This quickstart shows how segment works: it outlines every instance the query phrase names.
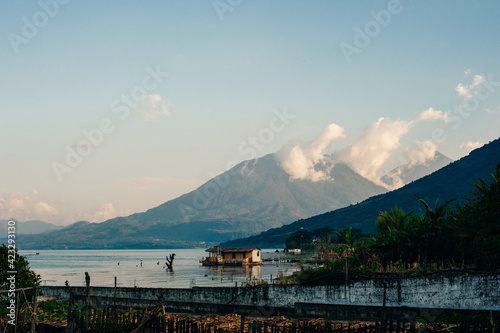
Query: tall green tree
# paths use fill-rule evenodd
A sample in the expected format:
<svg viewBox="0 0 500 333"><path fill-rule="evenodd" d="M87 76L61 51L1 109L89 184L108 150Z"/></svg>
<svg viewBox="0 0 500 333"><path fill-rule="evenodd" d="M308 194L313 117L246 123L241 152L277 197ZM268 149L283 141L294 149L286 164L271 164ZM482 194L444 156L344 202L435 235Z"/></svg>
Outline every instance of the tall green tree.
<svg viewBox="0 0 500 333"><path fill-rule="evenodd" d="M38 286L41 280L40 276L31 269L28 262L24 256L19 255L17 249L11 249L3 243L0 247L0 279L1 283L6 283L6 285L2 287L10 291L11 287L10 282L13 274L15 278L15 288L18 289ZM34 290L30 290L26 291L23 291L26 297L19 297L15 307L18 309L23 309L25 304L25 300L31 300L34 294ZM8 311L6 302L0 302L0 314L4 319ZM17 273L8 273L14 271Z"/></svg>
<svg viewBox="0 0 500 333"><path fill-rule="evenodd" d="M27 260L25 256L19 255L17 248L14 251L10 250L8 246L3 243L0 247L0 281L5 282L10 275L9 271L16 271L15 278L15 284L16 288L21 288L34 287L39 285L42 278L31 269ZM13 255L13 258L8 255Z"/></svg>
<svg viewBox="0 0 500 333"><path fill-rule="evenodd" d="M337 235L339 243L346 245L350 247L353 247L353 240L352 233L353 229L350 224L347 228L340 231L335 231L336 236Z"/></svg>
<svg viewBox="0 0 500 333"><path fill-rule="evenodd" d="M422 221L420 233L421 237L418 241L419 252L423 261L428 263L432 262L449 263L450 259L450 249L449 245L454 241L450 237L450 211L447 207L456 199L447 200L441 206L439 203L439 198L437 198L432 209L425 201L416 195L415 196L424 207L425 211L424 220Z"/></svg>
<svg viewBox="0 0 500 333"><path fill-rule="evenodd" d="M312 230L312 235L319 238L327 237L334 234L335 232L335 230L333 228L329 227L323 227L321 228L320 228Z"/></svg>
<svg viewBox="0 0 500 333"><path fill-rule="evenodd" d="M287 249L296 249L309 250L313 248L312 241L312 237L313 237L312 233L306 230L299 230L291 235L285 240L285 244Z"/></svg>
<svg viewBox="0 0 500 333"><path fill-rule="evenodd" d="M335 237L334 238L335 233L334 229L330 227L322 227L324 228L319 228L312 231L312 233L313 237L317 237L316 241L319 246L321 253L325 254L330 253L333 248L333 245Z"/></svg>
<svg viewBox="0 0 500 333"><path fill-rule="evenodd" d="M317 239L318 245L319 243L321 253L325 254L330 253L333 248L333 235L327 235L329 236L324 236Z"/></svg>
<svg viewBox="0 0 500 333"><path fill-rule="evenodd" d="M396 261L407 262L411 256L410 251L410 245L412 241L410 237L411 233L410 229L411 213L407 214L399 207L396 206L388 211L379 213L376 223L377 233L377 241L376 246L384 266L391 261Z"/></svg>
<svg viewBox="0 0 500 333"><path fill-rule="evenodd" d="M489 185L480 179L479 181L472 184L473 188L470 199L462 206L458 209L454 219L457 225L457 229L461 231L465 240L464 245L467 248L463 251L467 253L465 260L470 263L476 266L495 267L500 267L500 163L497 167L496 174L491 174L491 181Z"/></svg>

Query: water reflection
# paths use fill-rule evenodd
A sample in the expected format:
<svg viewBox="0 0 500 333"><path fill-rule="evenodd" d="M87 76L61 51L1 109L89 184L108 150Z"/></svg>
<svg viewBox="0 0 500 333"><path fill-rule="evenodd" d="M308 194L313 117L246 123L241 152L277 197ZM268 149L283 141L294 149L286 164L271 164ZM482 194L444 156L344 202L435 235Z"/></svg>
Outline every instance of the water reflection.
<svg viewBox="0 0 500 333"><path fill-rule="evenodd" d="M262 279L262 270L260 265L251 265L247 266L205 266L209 272L205 274L205 277L210 277L213 281L217 280L221 282L221 283L225 282L238 283L249 282Z"/></svg>
<svg viewBox="0 0 500 333"><path fill-rule="evenodd" d="M114 285L114 277L117 277L118 286L130 287L188 288L196 286L233 286L263 280L271 283L271 277L276 278L280 271L289 274L298 269L297 265L288 263L276 262L266 262L261 266L202 266L199 261L205 254L203 249L178 249L174 250L74 250L70 251L42 250L38 256L32 251L23 251L29 262L32 269L42 277L42 285L64 285L66 280L73 286L85 286L84 273L89 272L92 286L106 286L110 287ZM176 253L173 270L169 270L163 267L165 255L172 252ZM273 252L262 250L262 256L274 256Z"/></svg>

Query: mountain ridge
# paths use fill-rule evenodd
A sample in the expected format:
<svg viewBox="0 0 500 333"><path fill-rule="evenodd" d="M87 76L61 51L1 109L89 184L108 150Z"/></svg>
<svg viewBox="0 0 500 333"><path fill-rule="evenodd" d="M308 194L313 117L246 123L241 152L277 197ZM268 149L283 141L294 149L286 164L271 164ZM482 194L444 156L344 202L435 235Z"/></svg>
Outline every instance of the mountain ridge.
<svg viewBox="0 0 500 333"><path fill-rule="evenodd" d="M55 225L51 223L39 220L30 220L25 222L16 221L16 234L37 234L49 232L62 229L67 226L63 226ZM7 226L8 220L0 220L0 239L7 238L7 231L8 233Z"/></svg>
<svg viewBox="0 0 500 333"><path fill-rule="evenodd" d="M432 206L438 198L441 204L446 200L456 199L456 203L466 200L472 188L470 182L477 182L480 178L488 184L500 161L500 139L496 139L471 152L466 156L432 173L393 191L371 197L358 204L342 208L288 224L278 228L274 228L257 235L241 239L234 240L222 243L221 246L228 247L246 246L275 247L283 247L285 239L294 232L303 229L310 231L322 227L331 227L337 230L345 228L349 225L367 231L375 231L375 222L379 213L391 209L396 205L408 213L412 211L423 214L422 206L415 197L416 194Z"/></svg>
<svg viewBox="0 0 500 333"><path fill-rule="evenodd" d="M337 163L331 168L325 165L332 180L313 182L308 180L292 179L281 167L276 154L269 154L260 158L242 162L220 175L210 180L195 190L141 213L137 213L124 217L117 217L104 222L81 225L44 235L23 236L24 247L44 246L50 248L101 248L174 247L201 246L207 242L214 243L246 236L327 211L361 201L372 195L386 192L386 189L373 183L357 174L345 164Z"/></svg>
<svg viewBox="0 0 500 333"><path fill-rule="evenodd" d="M450 158L437 151L436 151L433 158L423 163L414 165L407 163L399 166L393 169L386 174L381 178L381 181L390 186L395 186L394 181L400 181L404 185L421 178L431 173L436 171L454 161Z"/></svg>

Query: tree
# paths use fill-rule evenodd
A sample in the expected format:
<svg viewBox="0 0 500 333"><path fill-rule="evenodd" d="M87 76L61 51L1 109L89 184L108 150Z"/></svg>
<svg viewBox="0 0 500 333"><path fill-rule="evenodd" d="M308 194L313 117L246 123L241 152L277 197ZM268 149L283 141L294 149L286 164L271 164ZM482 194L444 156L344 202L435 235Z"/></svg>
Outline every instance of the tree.
<svg viewBox="0 0 500 333"><path fill-rule="evenodd" d="M335 231L333 228L329 227L325 227L323 228L319 228L312 231L313 236L317 237L316 241L315 241L319 246L319 248L325 259L325 263L329 258L328 254L332 252L333 248L333 243L334 239Z"/></svg>
<svg viewBox="0 0 500 333"><path fill-rule="evenodd" d="M422 199L415 195L415 196L424 207L425 209L425 214L420 233L421 237L418 242L419 252L423 257L422 260L430 262L451 262L451 255L450 250L454 253L454 249L447 246L452 243L449 238L450 234L450 212L448 209L449 204L456 199L447 200L440 206L438 197L435 202L433 209Z"/></svg>
<svg viewBox="0 0 500 333"><path fill-rule="evenodd" d="M496 174L492 174L492 179L489 185L480 179L472 185L474 189L471 193L471 198L462 206L458 208L454 218L456 220L457 230L461 231L464 239L463 252L467 253L465 260L476 266L500 267L500 163L497 167Z"/></svg>
<svg viewBox="0 0 500 333"><path fill-rule="evenodd" d="M334 244L332 243L333 235L329 234L331 235L324 236L317 239L317 244L319 245L321 253L320 256L322 256L325 266L333 257Z"/></svg>
<svg viewBox="0 0 500 333"><path fill-rule="evenodd" d="M10 282L13 275L15 278L15 289L25 288L38 286L41 280L40 276L30 269L29 264L25 257L18 254L17 249L11 249L3 243L0 247L0 279L1 283L6 283L5 289L11 290ZM31 300L34 294L33 289L28 291L24 291L25 297L19 297L16 306L18 310L19 317L23 316L27 313L22 310L25 309L25 300ZM0 314L4 319L8 311L6 302L2 302L0 306ZM14 271L17 273L9 273Z"/></svg>
<svg viewBox="0 0 500 333"><path fill-rule="evenodd" d="M17 249L13 250L10 250L9 247L4 244L2 244L0 248L0 281L5 282L10 275L9 271L16 271L15 277L16 275L15 283L16 289L21 288L34 287L39 285L41 280L40 276L30 269L29 263L24 256L19 255ZM12 261L13 258L8 255L14 255L14 260Z"/></svg>
<svg viewBox="0 0 500 333"><path fill-rule="evenodd" d="M321 227L323 228L319 228L312 231L312 235L319 238L327 238L335 233L334 229L330 227Z"/></svg>
<svg viewBox="0 0 500 333"><path fill-rule="evenodd" d="M348 224L348 228L344 229L339 232L335 232L338 238L341 243L338 248L338 251L344 260L345 266L345 280L347 284L349 273L349 260L353 257L355 249L354 250L353 228Z"/></svg>
<svg viewBox="0 0 500 333"><path fill-rule="evenodd" d="M286 249L294 249L309 250L313 248L312 241L312 236L313 236L311 232L304 230L299 230L288 237L285 241Z"/></svg>
<svg viewBox="0 0 500 333"><path fill-rule="evenodd" d="M377 233L377 247L382 261L385 265L390 261L395 261L408 262L412 256L409 246L412 242L410 228L411 230L411 217L412 213L407 214L401 209L396 206L389 211L379 213L376 223Z"/></svg>
<svg viewBox="0 0 500 333"><path fill-rule="evenodd" d="M353 229L350 224L349 227L338 232L336 230L335 234L337 235L339 243L349 246L347 247L353 247L353 240L352 233Z"/></svg>
<svg viewBox="0 0 500 333"><path fill-rule="evenodd" d="M444 202L440 207L438 204L440 198L437 198L433 209L422 199L416 195L415 196L424 207L425 209L425 217L429 219L432 225L438 225L448 216L449 212L447 208L449 204L456 200L454 199L448 200Z"/></svg>

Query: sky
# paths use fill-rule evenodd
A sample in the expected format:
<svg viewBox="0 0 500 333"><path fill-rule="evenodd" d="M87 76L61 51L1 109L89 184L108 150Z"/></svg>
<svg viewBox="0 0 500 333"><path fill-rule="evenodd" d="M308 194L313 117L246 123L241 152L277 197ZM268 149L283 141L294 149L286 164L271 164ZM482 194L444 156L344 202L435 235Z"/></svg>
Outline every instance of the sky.
<svg viewBox="0 0 500 333"><path fill-rule="evenodd" d="M254 1L242 0L188 1L184 0L112 1L41 0L37 1L0 1L0 219L32 220L37 219L61 225L83 220L95 222L144 211L188 192L239 162L277 152L282 166L293 178L323 181L326 176L313 169L325 153L334 153L361 175L381 185L380 177L397 165L425 163L438 151L457 160L481 145L500 137L500 1L429 1Z"/></svg>

